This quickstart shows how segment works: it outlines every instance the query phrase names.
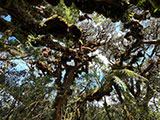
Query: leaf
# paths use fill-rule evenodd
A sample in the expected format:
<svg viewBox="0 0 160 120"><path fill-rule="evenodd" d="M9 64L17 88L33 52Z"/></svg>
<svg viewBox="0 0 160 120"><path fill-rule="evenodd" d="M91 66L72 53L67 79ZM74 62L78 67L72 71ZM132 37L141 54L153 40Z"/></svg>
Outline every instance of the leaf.
<svg viewBox="0 0 160 120"><path fill-rule="evenodd" d="M158 9L157 7L154 11L155 14L158 10Z"/></svg>
<svg viewBox="0 0 160 120"><path fill-rule="evenodd" d="M115 72L115 76L116 75L122 78L129 77L134 78L139 81L144 82L149 82L147 81L149 80L144 77L140 75L135 72L128 69L120 69L122 70L118 70Z"/></svg>
<svg viewBox="0 0 160 120"><path fill-rule="evenodd" d="M83 45L83 41L81 40L78 41Z"/></svg>
<svg viewBox="0 0 160 120"><path fill-rule="evenodd" d="M115 83L126 91L127 87L127 86L119 77L115 76L113 76L114 80Z"/></svg>

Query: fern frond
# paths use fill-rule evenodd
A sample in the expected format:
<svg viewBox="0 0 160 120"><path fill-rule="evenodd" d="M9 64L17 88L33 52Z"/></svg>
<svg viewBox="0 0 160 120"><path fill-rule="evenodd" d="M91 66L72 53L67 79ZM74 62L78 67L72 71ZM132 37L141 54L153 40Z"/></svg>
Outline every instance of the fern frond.
<svg viewBox="0 0 160 120"><path fill-rule="evenodd" d="M140 75L135 72L128 69L120 69L122 70L117 70L115 73L115 75L121 78L121 79L124 78L128 77L129 78L136 78L134 79L142 82L148 82L148 79Z"/></svg>
<svg viewBox="0 0 160 120"><path fill-rule="evenodd" d="M113 76L114 80L115 83L119 86L120 86L125 92L127 88L127 85L117 76Z"/></svg>

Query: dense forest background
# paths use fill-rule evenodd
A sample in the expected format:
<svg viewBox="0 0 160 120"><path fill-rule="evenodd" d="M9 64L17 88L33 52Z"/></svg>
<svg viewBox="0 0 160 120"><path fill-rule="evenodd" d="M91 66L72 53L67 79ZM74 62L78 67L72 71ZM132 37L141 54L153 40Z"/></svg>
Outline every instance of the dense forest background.
<svg viewBox="0 0 160 120"><path fill-rule="evenodd" d="M160 0L0 0L0 120L159 120L160 118L160 27Z"/></svg>

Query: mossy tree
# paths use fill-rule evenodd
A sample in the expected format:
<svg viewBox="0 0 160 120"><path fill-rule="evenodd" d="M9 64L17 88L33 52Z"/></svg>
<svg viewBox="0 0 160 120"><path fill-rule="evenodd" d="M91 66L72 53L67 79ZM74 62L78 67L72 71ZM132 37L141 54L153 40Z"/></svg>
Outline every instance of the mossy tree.
<svg viewBox="0 0 160 120"><path fill-rule="evenodd" d="M159 117L158 109L159 105L157 99L159 95L160 57L160 38L159 34L160 30L160 9L154 5L153 0L149 1L145 0L78 0L37 0L33 1L29 0L0 0L0 31L1 35L0 42L0 100L1 111L0 115L2 119L35 119L57 120L78 119L82 120L93 119L117 119L117 117L130 120L135 119L149 119L155 115L155 119ZM118 102L109 106L105 99L105 96L110 96ZM106 67L101 59L93 53L98 51L101 55L109 61ZM96 107L95 103L91 104L94 100L104 100L104 107ZM149 105L151 99L154 107L151 109ZM5 19L6 16L11 17L11 20ZM98 112L103 112L98 116ZM91 116L92 112L96 115ZM16 66L23 66L21 68Z"/></svg>

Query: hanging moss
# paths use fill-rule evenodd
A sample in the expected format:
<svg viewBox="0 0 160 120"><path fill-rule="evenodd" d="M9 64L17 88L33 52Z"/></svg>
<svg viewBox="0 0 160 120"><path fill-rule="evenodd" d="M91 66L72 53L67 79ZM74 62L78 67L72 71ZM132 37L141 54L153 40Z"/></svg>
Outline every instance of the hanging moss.
<svg viewBox="0 0 160 120"><path fill-rule="evenodd" d="M68 25L66 21L67 20L65 20L61 17L56 14L52 16L47 19L42 25L43 27L42 26L43 30L43 33L47 33L45 32L52 34L56 36L57 35L64 35L68 33L67 29L68 31Z"/></svg>
<svg viewBox="0 0 160 120"><path fill-rule="evenodd" d="M73 35L76 40L79 40L82 34L81 29L80 31L80 27L79 29L76 25L72 24L70 25L69 26L69 32Z"/></svg>

